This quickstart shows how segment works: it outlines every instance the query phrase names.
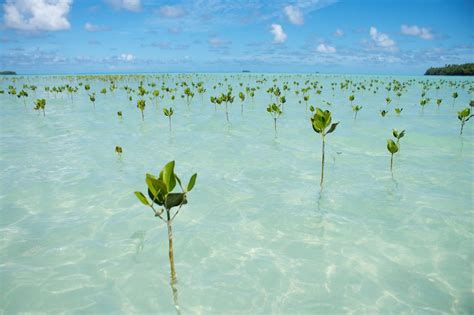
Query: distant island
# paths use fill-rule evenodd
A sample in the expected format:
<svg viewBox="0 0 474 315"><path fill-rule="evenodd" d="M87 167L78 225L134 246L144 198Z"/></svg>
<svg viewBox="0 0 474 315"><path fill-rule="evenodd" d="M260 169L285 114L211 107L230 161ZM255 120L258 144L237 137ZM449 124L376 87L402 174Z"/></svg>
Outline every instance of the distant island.
<svg viewBox="0 0 474 315"><path fill-rule="evenodd" d="M474 63L465 63L467 64L456 65L454 64L450 65L446 65L443 67L432 67L428 69L425 73L425 75L447 75L470 76L474 75Z"/></svg>
<svg viewBox="0 0 474 315"><path fill-rule="evenodd" d="M15 75L18 74L14 71L0 71L0 75Z"/></svg>

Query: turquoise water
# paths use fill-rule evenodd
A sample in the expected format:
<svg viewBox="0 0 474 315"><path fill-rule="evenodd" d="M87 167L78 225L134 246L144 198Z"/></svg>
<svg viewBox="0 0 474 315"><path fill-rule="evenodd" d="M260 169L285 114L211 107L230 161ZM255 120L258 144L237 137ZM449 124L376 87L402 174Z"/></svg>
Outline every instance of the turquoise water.
<svg viewBox="0 0 474 315"><path fill-rule="evenodd" d="M114 93L100 94L100 89L110 84L96 78L75 80L69 77L23 77L12 83L11 77L0 80L4 94L0 94L0 254L0 309L2 313L176 313L176 302L182 314L328 314L356 313L470 314L474 312L473 283L473 120L466 123L462 137L456 112L468 106L474 81L466 78L310 75L205 74L201 75L150 75L138 78L130 75L114 82L119 87ZM199 173L196 186L188 196L189 202L174 221L174 247L177 278L175 301L170 283L166 226L138 201L132 192L146 189L145 172L157 174L163 165L175 159L177 174L186 179L195 172ZM157 105L147 99L144 123L135 102L129 102L123 85L137 88L139 80L175 87L175 82L203 82L207 90L202 99L197 93L189 107L179 96L183 90L180 86L173 103L167 95ZM340 126L326 138L326 161L324 189L320 191L321 138L311 128L308 111L293 90L304 87L307 80L323 86L321 96L311 89L309 104L329 109ZM242 115L238 95L229 109L230 124L226 122L224 105L215 110L208 97L224 92L228 83L236 94L247 86L260 86L253 101L247 98ZM272 117L265 111L270 99L266 91L275 78L280 89L285 81L292 90L284 93L287 99L275 136ZM26 104L5 92L10 83L20 90L23 83L37 85L36 97L47 98L46 117L32 110L35 94L31 92ZM80 82L89 83L97 95L95 111L82 86L71 101L68 94L46 94L44 85L76 85ZM399 153L395 154L393 176L389 170L390 156L385 146L393 128L406 129ZM394 79L411 84L399 99L391 92L392 103L387 106L385 85ZM422 85L426 80L441 85L426 92L431 101L423 111L419 103ZM347 79L368 86L374 78L372 91L339 89L339 83ZM162 111L163 106L175 108L171 133ZM347 96L355 94L354 105L364 106L355 119ZM124 148L121 158L114 152L116 144ZM404 107L400 117L394 113L394 107ZM435 101L438 97L444 100L438 111ZM385 118L379 114L381 108L390 110ZM460 93L454 104L451 93ZM337 83L333 93L330 83ZM115 114L122 110L122 120Z"/></svg>

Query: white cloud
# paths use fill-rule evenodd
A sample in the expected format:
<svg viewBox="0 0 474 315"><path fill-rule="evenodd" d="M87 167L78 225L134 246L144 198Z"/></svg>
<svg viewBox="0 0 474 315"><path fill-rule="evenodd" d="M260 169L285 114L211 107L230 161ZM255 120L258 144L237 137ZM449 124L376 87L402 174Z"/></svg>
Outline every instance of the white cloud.
<svg viewBox="0 0 474 315"><path fill-rule="evenodd" d="M303 15L301 11L298 7L290 5L289 5L285 7L284 8L284 12L287 17L291 23L296 25L300 25L304 24L304 19Z"/></svg>
<svg viewBox="0 0 474 315"><path fill-rule="evenodd" d="M105 28L101 26L93 24L89 22L88 22L84 24L84 29L89 32L97 32L105 30Z"/></svg>
<svg viewBox="0 0 474 315"><path fill-rule="evenodd" d="M372 26L370 29L369 33L374 44L378 47L384 49L384 50L393 51L397 50L396 43L392 39L391 40L387 34L381 33L374 27Z"/></svg>
<svg viewBox="0 0 474 315"><path fill-rule="evenodd" d="M108 3L114 8L117 9L122 9L134 12L136 12L140 11L141 7L141 5L140 0L104 0Z"/></svg>
<svg viewBox="0 0 474 315"><path fill-rule="evenodd" d="M430 40L434 38L434 36L431 32L430 29L423 27L418 27L417 25L409 26L405 25L401 25L401 30L402 34L408 35L411 36L417 36L421 38L426 40Z"/></svg>
<svg viewBox="0 0 474 315"><path fill-rule="evenodd" d="M281 43L285 42L287 38L287 34L285 33L284 32L282 26L278 24L273 24L272 23L270 32L273 34L275 43Z"/></svg>
<svg viewBox="0 0 474 315"><path fill-rule="evenodd" d="M336 48L332 46L322 43L318 45L316 49L318 52L325 53L334 53L336 52Z"/></svg>
<svg viewBox="0 0 474 315"><path fill-rule="evenodd" d="M171 18L180 18L186 15L186 11L180 6L176 5L167 5L160 7L160 8L158 12L162 17Z"/></svg>
<svg viewBox="0 0 474 315"><path fill-rule="evenodd" d="M73 1L71 0L8 0L3 4L4 14L4 22L6 27L26 31L56 31L68 29L70 28L70 24L67 18L69 12Z"/></svg>
<svg viewBox="0 0 474 315"><path fill-rule="evenodd" d="M336 37L340 37L344 36L344 31L340 29L338 29L334 32L334 36Z"/></svg>
<svg viewBox="0 0 474 315"><path fill-rule="evenodd" d="M126 61L129 62L134 60L135 58L136 57L132 54L126 53L124 53L120 55L118 59L122 61Z"/></svg>

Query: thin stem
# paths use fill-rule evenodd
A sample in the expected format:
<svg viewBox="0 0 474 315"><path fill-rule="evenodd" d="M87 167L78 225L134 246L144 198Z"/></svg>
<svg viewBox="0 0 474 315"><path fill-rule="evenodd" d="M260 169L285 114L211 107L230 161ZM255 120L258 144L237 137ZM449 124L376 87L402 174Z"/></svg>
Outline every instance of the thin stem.
<svg viewBox="0 0 474 315"><path fill-rule="evenodd" d="M390 167L390 171L392 172L393 175L393 152L391 155Z"/></svg>
<svg viewBox="0 0 474 315"><path fill-rule="evenodd" d="M158 212L153 206L153 204L150 205L150 206L156 217L157 215L162 221L166 222L166 220L160 215L162 214Z"/></svg>
<svg viewBox="0 0 474 315"><path fill-rule="evenodd" d="M171 124L171 116L169 116L169 131L171 132L172 129Z"/></svg>
<svg viewBox="0 0 474 315"><path fill-rule="evenodd" d="M172 281L171 280L170 284L172 291L173 296L173 300L177 315L181 315L178 299L178 291L175 285L177 283Z"/></svg>
<svg viewBox="0 0 474 315"><path fill-rule="evenodd" d="M228 110L227 101L225 105L226 107L226 117L228 123L229 121Z"/></svg>
<svg viewBox="0 0 474 315"><path fill-rule="evenodd" d="M142 109L141 111L142 121L144 121L144 114Z"/></svg>
<svg viewBox="0 0 474 315"><path fill-rule="evenodd" d="M325 138L326 137L322 136L322 156L321 173L320 185L322 188L324 176L324 172L325 156Z"/></svg>
<svg viewBox="0 0 474 315"><path fill-rule="evenodd" d="M277 118L274 118L274 123L275 137L277 136Z"/></svg>
<svg viewBox="0 0 474 315"><path fill-rule="evenodd" d="M171 221L169 218L170 214L168 209L166 209L168 218L167 224L168 230L169 250L170 272L171 270L171 281L172 283L176 283L176 273L174 263L173 241L173 237Z"/></svg>

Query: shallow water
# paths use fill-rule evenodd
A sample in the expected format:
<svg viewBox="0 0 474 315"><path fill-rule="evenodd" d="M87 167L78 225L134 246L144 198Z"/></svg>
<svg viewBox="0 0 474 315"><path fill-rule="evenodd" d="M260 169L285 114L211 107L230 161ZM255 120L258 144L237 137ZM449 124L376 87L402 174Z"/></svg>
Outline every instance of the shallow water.
<svg viewBox="0 0 474 315"><path fill-rule="evenodd" d="M175 313L169 270L166 226L138 201L132 192L146 189L144 173L157 173L166 162L176 159L176 173L186 180L194 171L198 173L197 185L174 223L177 301L182 314L251 314L430 313L473 313L473 121L467 122L461 137L456 112L468 106L473 79L460 78L392 77L309 75L208 75L191 76L146 76L144 81L171 84L182 81L203 81L207 89L202 102L197 92L189 108L179 96L173 103L167 97L156 106L147 100L144 123L135 104L130 103L122 86L138 87L137 77L115 82L121 88L104 96L98 92L109 85L95 79L88 82L97 93L96 110L81 86L72 103L68 95L47 95L42 86L71 84L68 77L25 77L12 84L19 90L23 83L38 85L37 97L47 97L46 118L32 110L34 95L30 95L25 108L23 101L6 94L0 95L0 254L0 312L7 314L22 312L121 313ZM321 140L308 123L310 115L293 91L295 80L303 87L306 80L317 81L325 88L319 97L311 90L309 104L331 109L334 121L341 121L335 132L327 136L324 190L319 191ZM215 110L208 97L219 94L211 86L227 77L236 94L257 79L267 78L253 101L246 99L242 115L238 95L230 108L230 124L226 124L224 106ZM291 86L275 138L272 117L265 110L270 100L265 92L275 78ZM355 104L364 106L355 121L348 99L351 90L331 89L331 82L368 82L376 77L380 81L378 93L355 90ZM394 79L402 81L415 80L399 101L403 114L396 116L397 99L391 91L392 104L386 106L384 84ZM463 90L444 83L438 92L433 88L426 94L433 99L422 112L420 105L421 80L469 82ZM390 156L385 146L393 128L406 129L400 152L395 155L393 177L389 170ZM161 107L175 107L171 134ZM124 148L121 158L113 151L117 144ZM384 119L378 113L381 108L391 109ZM460 94L453 106L451 95L456 90ZM438 111L434 102L436 98L444 99ZM11 84L10 79L2 79L2 89ZM123 111L123 119L117 119L116 111ZM330 101L333 106L325 106L320 100Z"/></svg>

